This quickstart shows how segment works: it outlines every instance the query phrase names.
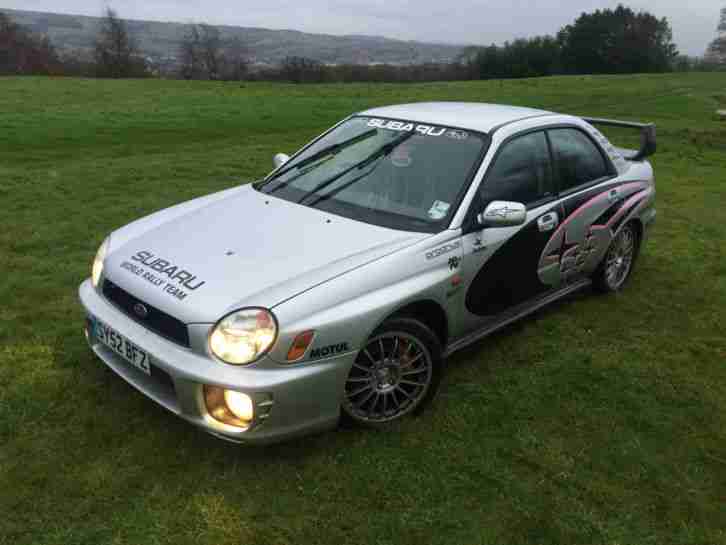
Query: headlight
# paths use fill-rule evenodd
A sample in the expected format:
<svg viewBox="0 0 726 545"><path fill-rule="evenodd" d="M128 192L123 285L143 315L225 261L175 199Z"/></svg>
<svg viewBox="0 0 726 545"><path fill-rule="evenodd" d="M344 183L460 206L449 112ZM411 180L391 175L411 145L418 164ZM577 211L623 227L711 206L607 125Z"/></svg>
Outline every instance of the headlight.
<svg viewBox="0 0 726 545"><path fill-rule="evenodd" d="M108 245L108 238L106 238L100 246L95 256L92 266L92 273L91 277L93 286L97 288L103 269L104 261L106 256Z"/></svg>
<svg viewBox="0 0 726 545"><path fill-rule="evenodd" d="M209 345L213 354L225 362L230 364L241 365L251 363L265 354L273 346L277 333L277 327L276 320L270 311L260 308L248 308L231 313L218 322L209 338Z"/></svg>

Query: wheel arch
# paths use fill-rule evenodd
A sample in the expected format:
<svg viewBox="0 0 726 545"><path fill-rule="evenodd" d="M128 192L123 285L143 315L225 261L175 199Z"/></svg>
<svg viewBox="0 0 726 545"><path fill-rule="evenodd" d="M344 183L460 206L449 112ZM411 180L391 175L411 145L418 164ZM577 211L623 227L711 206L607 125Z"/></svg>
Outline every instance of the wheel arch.
<svg viewBox="0 0 726 545"><path fill-rule="evenodd" d="M630 219L628 223L633 223L636 229L637 240L638 248L643 240L644 228L642 219L637 215Z"/></svg>
<svg viewBox="0 0 726 545"><path fill-rule="evenodd" d="M617 229L614 233L614 237L594 272L592 273L591 277L595 291L602 293L610 293L619 290L623 285L632 272L635 263L640 252L641 244L643 240L644 231L645 227L641 218L637 215L633 215L624 221ZM607 259L610 250L621 232L630 225L633 226L635 238L634 243L634 248L631 265L626 277L621 281L619 286L615 288L608 286L604 278Z"/></svg>
<svg viewBox="0 0 726 545"><path fill-rule="evenodd" d="M378 326L390 319L404 317L413 318L421 322L432 330L441 343L443 349L447 346L449 336L448 325L448 318L444 309L439 303L431 299L423 299L418 301L410 302L397 309L385 317Z"/></svg>
<svg viewBox="0 0 726 545"><path fill-rule="evenodd" d="M403 331L427 346L430 360L428 385L421 395L417 393L415 398L411 398L409 391L408 399L415 399L414 405L403 412L395 412L392 421L406 415L420 413L436 393L443 371L443 345L437 348L436 352L431 352L432 345L442 343L447 337L447 317L442 305L431 299L421 299L404 303L390 312L380 321L367 337L368 341L378 333L383 334L386 330L377 331L388 322L397 337ZM363 390L347 395L345 387L341 402L340 421L343 426L361 425L375 427L381 423L374 420L362 420L360 415L356 416L356 412L352 407L351 397L359 394ZM378 395L365 413L370 414L371 410L376 408L378 401ZM357 372L357 381L361 377L360 372L352 369L347 373ZM385 356L383 341L380 341L381 350ZM386 405L384 400L383 410L385 414ZM368 358L375 363L367 351ZM360 370L362 365L354 365ZM366 403L368 397L361 403ZM359 354L364 351L361 347ZM416 357L413 361L420 359Z"/></svg>
<svg viewBox="0 0 726 545"><path fill-rule="evenodd" d="M642 219L639 214L634 214L625 220L618 229L614 233L615 237L621 230L621 229L627 225L632 225L635 227L636 241L636 257L640 250L641 244L642 244L645 227L643 223ZM604 262L606 255L602 257Z"/></svg>

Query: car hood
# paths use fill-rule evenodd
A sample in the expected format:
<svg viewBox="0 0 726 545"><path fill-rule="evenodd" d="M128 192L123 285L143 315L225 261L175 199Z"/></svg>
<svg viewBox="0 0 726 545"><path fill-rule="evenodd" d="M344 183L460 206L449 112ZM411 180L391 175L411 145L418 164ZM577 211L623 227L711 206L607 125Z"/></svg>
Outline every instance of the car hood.
<svg viewBox="0 0 726 545"><path fill-rule="evenodd" d="M249 185L223 198L161 222L155 221L149 229L135 237L119 236L121 243L116 247L113 233L103 272L107 278L139 299L187 323L212 323L231 310L245 306L271 307L326 281L426 238L431 235L392 230L337 216L260 193Z"/></svg>

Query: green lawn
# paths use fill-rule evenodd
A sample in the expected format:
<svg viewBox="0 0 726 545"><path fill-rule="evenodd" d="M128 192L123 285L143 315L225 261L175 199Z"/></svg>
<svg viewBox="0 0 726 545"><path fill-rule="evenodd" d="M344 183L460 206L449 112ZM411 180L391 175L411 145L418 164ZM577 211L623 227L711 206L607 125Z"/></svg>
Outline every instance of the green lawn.
<svg viewBox="0 0 726 545"><path fill-rule="evenodd" d="M529 80L392 85L294 85L0 78L0 544L303 544L542 543L607 544L726 543L726 122L717 120L713 112L726 104L726 73L611 77L564 77ZM266 174L276 151L292 151L343 116L369 106L420 100L475 100L527 105L586 115L656 121L659 151L653 159L657 175L659 220L624 293L606 298L585 294L549 308L452 358L439 395L430 409L386 432L344 430L264 449L229 445L194 429L143 397L91 356L83 338L77 286L88 275L92 256L106 234L140 215Z"/></svg>

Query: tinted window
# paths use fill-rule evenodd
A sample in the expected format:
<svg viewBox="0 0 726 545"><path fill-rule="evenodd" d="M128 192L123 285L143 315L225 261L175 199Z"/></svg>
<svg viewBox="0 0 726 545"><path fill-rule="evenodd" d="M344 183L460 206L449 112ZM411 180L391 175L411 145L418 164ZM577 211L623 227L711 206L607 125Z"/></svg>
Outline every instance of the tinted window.
<svg viewBox="0 0 726 545"><path fill-rule="evenodd" d="M601 152L591 140L581 131L574 129L555 129L549 131L549 134L560 191L565 191L571 188L586 184L609 174L608 166Z"/></svg>
<svg viewBox="0 0 726 545"><path fill-rule="evenodd" d="M506 143L497 157L482 186L481 192L482 200L486 204L494 200L502 200L513 201L527 204L539 200L552 194L552 178L549 152L544 132L536 132L519 137Z"/></svg>

